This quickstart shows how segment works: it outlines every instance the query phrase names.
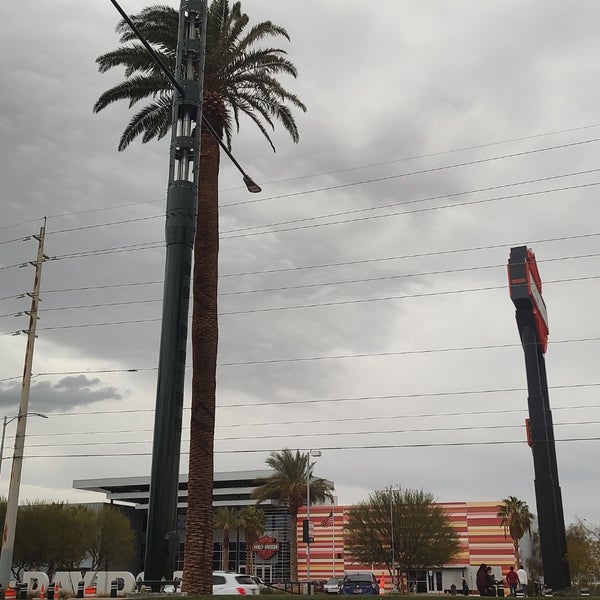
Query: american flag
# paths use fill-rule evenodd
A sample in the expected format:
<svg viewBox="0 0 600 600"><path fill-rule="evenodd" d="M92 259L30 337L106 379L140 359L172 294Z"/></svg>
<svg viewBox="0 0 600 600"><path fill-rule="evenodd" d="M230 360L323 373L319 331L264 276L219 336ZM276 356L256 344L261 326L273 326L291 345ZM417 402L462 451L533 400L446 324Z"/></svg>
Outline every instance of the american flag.
<svg viewBox="0 0 600 600"><path fill-rule="evenodd" d="M334 516L333 511L331 511L330 514L319 523L320 526L325 527L331 526L333 524Z"/></svg>

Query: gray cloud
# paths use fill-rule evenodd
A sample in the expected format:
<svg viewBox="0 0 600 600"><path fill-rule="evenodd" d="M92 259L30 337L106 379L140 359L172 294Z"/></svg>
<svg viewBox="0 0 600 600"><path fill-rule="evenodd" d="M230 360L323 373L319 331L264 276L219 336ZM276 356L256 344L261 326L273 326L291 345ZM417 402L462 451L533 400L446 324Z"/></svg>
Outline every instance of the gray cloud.
<svg viewBox="0 0 600 600"><path fill-rule="evenodd" d="M55 383L46 381L34 382L31 386L30 393L29 410L47 413L77 409L108 400L122 400L124 395L113 386L102 386L101 380L97 378L92 379L82 375L61 378ZM13 407L17 411L20 398L21 388L20 382L2 386L0 390L0 406L4 406L6 411Z"/></svg>

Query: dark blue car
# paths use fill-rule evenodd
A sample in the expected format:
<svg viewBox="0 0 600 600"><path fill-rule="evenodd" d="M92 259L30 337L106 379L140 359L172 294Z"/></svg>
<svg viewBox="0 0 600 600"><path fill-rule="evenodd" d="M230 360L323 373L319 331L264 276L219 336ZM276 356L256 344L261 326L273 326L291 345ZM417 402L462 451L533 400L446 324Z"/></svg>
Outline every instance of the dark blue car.
<svg viewBox="0 0 600 600"><path fill-rule="evenodd" d="M379 595L379 586L375 575L371 572L360 572L356 573L347 573L344 577L340 585L339 593L347 595Z"/></svg>

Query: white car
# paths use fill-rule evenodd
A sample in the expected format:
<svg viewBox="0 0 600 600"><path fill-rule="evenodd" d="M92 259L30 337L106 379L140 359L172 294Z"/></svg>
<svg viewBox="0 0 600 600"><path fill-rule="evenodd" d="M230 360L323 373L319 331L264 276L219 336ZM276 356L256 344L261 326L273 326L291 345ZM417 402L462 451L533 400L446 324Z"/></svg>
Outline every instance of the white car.
<svg viewBox="0 0 600 600"><path fill-rule="evenodd" d="M214 571L212 575L213 595L256 595L260 592L259 587L250 575L236 573L223 571Z"/></svg>

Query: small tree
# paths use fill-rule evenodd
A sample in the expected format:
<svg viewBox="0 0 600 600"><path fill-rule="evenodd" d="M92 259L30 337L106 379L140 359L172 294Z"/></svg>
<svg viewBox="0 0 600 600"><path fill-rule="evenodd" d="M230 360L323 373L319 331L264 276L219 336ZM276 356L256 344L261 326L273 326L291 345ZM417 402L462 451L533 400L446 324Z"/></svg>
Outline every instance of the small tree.
<svg viewBox="0 0 600 600"><path fill-rule="evenodd" d="M116 506L103 505L99 510L90 510L91 516L91 525L86 532L86 545L87 553L92 563L92 570L108 570L122 567L122 563L127 561L132 557L134 550L134 534L129 518Z"/></svg>
<svg viewBox="0 0 600 600"><path fill-rule="evenodd" d="M567 542L569 567L573 582L579 585L589 585L600 578L600 537L596 531L585 526L581 520L578 520L567 528L566 534Z"/></svg>
<svg viewBox="0 0 600 600"><path fill-rule="evenodd" d="M254 573L253 562L253 556L252 547L256 542L260 536L264 533L266 524L266 518L264 512L254 506L248 506L240 511L238 521L240 527L243 531L246 543L246 572L250 575Z"/></svg>
<svg viewBox="0 0 600 600"><path fill-rule="evenodd" d="M19 508L16 531L13 561L13 572L16 577L24 570L45 570L50 578L59 569L71 570L79 567L86 554L86 532L91 525L91 515L88 508L60 503L47 503L38 501L29 503Z"/></svg>
<svg viewBox="0 0 600 600"><path fill-rule="evenodd" d="M230 531L238 526L239 518L239 511L230 507L223 506L218 508L214 515L213 525L215 529L221 529L223 533L222 548L222 558L221 567L224 571L229 569L229 553Z"/></svg>
<svg viewBox="0 0 600 600"><path fill-rule="evenodd" d="M359 503L349 510L347 525L344 532L345 543L350 555L360 563L385 566L395 580L393 561L397 566L400 574L411 568L425 569L448 563L459 549L459 538L442 507L435 504L432 494L419 490L393 490L377 491L371 493L367 501Z"/></svg>
<svg viewBox="0 0 600 600"><path fill-rule="evenodd" d="M530 533L532 524L535 518L526 502L513 496L503 499L503 504L498 514L501 519L501 525L503 526L505 537L509 534L513 542L515 564L517 567L520 563L519 541L526 533Z"/></svg>

